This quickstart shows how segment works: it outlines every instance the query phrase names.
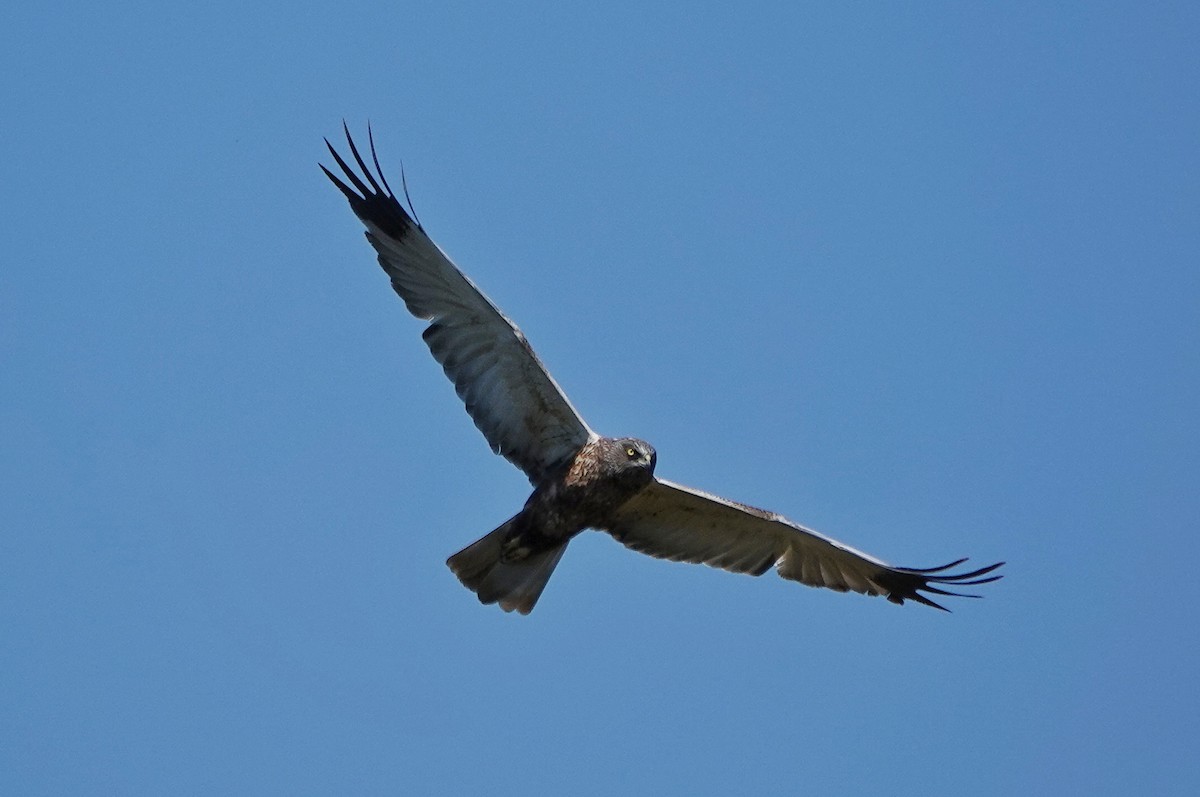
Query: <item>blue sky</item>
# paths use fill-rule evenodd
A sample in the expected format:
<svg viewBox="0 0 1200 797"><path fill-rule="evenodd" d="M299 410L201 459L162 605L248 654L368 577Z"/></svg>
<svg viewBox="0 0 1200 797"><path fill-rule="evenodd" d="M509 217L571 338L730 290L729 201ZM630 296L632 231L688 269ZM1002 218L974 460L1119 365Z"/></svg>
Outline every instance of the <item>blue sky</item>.
<svg viewBox="0 0 1200 797"><path fill-rule="evenodd" d="M845 4L836 9L797 4L211 4L9 4L0 14L1 177L5 192L0 284L0 791L9 794L710 794L782 792L1193 794L1200 788L1195 567L1200 506L1200 58L1195 4ZM370 119L389 176L404 162L417 212L435 239L516 322L594 429L651 440L662 476L775 510L901 566L1007 559L1007 578L949 614L639 557L597 533L576 539L532 616L480 606L444 566L444 558L507 518L527 496L525 478L487 450L376 264L358 223L316 166L344 117L360 133Z"/></svg>

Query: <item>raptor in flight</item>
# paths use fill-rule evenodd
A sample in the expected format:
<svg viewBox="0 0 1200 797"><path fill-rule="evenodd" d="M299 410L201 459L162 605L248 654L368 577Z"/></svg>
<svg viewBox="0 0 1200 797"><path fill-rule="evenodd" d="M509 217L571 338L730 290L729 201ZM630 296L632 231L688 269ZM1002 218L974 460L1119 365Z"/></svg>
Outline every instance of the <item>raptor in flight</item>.
<svg viewBox="0 0 1200 797"><path fill-rule="evenodd" d="M484 603L498 603L506 611L530 613L573 536L588 528L602 530L633 550L666 559L706 564L733 572L760 575L775 566L780 576L812 586L884 596L897 605L909 600L945 610L927 595L973 597L952 590L995 581L1001 563L955 573L965 559L929 569L895 567L777 515L655 477L656 451L642 439L601 437L588 426L532 350L524 335L447 257L397 199L383 175L370 138L373 173L345 128L347 143L357 171L325 140L343 178L321 167L350 203L394 288L414 316L429 322L422 336L492 448L526 473L534 488L523 508L493 531L448 559L449 568Z"/></svg>

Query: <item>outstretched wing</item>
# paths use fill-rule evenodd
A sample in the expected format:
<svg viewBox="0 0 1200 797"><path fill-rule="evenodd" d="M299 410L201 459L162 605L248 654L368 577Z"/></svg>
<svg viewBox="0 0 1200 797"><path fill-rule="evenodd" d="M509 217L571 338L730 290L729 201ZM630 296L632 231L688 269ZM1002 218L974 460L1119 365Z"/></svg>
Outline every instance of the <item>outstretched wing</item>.
<svg viewBox="0 0 1200 797"><path fill-rule="evenodd" d="M422 336L451 381L468 412L493 449L524 471L535 485L551 470L569 460L594 435L534 353L521 331L457 268L401 205L382 176L372 138L368 138L376 174L366 165L344 125L350 151L362 174L361 178L326 140L328 148L350 185L321 165L322 169L349 201L351 208L367 228L366 237L378 253L378 260L412 315L431 321Z"/></svg>
<svg viewBox="0 0 1200 797"><path fill-rule="evenodd" d="M1003 576L987 575L1001 566L1003 562L967 572L946 572L967 560L961 559L940 567L925 569L897 568L792 522L782 516L657 479L620 508L605 530L629 548L660 558L709 565L734 572L761 575L774 565L782 577L813 586L884 596L897 605L909 600L946 610L921 592L962 597L980 597L950 591L937 585L959 587L993 582Z"/></svg>

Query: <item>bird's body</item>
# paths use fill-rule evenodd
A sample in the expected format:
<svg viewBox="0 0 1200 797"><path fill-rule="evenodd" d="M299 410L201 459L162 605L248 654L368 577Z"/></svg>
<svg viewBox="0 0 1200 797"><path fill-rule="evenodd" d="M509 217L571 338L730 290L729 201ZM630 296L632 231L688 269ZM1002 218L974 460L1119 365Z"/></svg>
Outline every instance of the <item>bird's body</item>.
<svg viewBox="0 0 1200 797"><path fill-rule="evenodd" d="M814 586L885 596L894 603L912 600L943 609L923 593L959 595L936 585L980 585L1000 578L991 574L1001 563L967 572L946 573L965 559L932 569L896 568L777 515L655 478L656 452L649 444L635 438L604 438L590 429L536 356L524 336L440 250L390 191L371 146L375 175L367 166L346 130L347 140L361 177L329 146L347 182L321 167L350 202L394 287L414 316L430 321L423 337L493 449L524 471L535 488L521 511L487 535L448 559L448 565L480 601L523 613L531 611L571 538L588 528L604 530L626 546L657 557L704 564L757 576L774 566L783 577Z"/></svg>
<svg viewBox="0 0 1200 797"><path fill-rule="evenodd" d="M652 481L656 457L654 450L645 442L631 438L617 439L601 437L586 444L560 476L556 474L535 488L520 514L525 535L552 543L564 542L589 527L603 527L620 507Z"/></svg>
<svg viewBox="0 0 1200 797"><path fill-rule="evenodd" d="M447 563L464 584L488 603L493 595L503 608L530 610L570 540L585 529L600 528L611 521L619 509L652 481L656 452L642 440L599 438L586 443L569 464L536 486L520 512L489 535L450 558Z"/></svg>

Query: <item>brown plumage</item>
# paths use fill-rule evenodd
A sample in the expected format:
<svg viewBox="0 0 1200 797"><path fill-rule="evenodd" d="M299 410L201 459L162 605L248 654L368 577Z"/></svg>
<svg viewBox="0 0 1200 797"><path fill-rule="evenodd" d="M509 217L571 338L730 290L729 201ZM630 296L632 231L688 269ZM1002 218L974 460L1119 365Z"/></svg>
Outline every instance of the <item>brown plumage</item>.
<svg viewBox="0 0 1200 797"><path fill-rule="evenodd" d="M486 537L449 558L448 564L462 582L485 603L499 602L503 609L530 612L570 539L588 527L600 527L613 521L619 508L652 481L656 457L653 447L637 439L596 438L584 444L570 463L538 484L520 512Z"/></svg>
<svg viewBox="0 0 1200 797"><path fill-rule="evenodd" d="M532 350L524 336L443 253L397 199L384 178L371 139L372 173L346 130L346 138L357 172L325 141L343 176L321 167L350 203L394 288L412 314L430 323L422 336L492 448L526 473L535 488L521 511L486 536L449 558L448 566L482 603L498 603L507 611L531 612L571 538L589 527L606 531L629 548L661 558L709 565L734 572L760 575L774 566L782 577L810 585L883 596L900 605L907 599L944 609L926 595L963 595L947 589L996 581L999 563L965 572L946 572L967 560L929 569L897 568L774 514L655 478L656 452L639 439L600 437L587 426Z"/></svg>

